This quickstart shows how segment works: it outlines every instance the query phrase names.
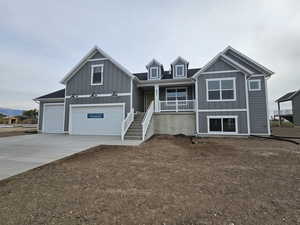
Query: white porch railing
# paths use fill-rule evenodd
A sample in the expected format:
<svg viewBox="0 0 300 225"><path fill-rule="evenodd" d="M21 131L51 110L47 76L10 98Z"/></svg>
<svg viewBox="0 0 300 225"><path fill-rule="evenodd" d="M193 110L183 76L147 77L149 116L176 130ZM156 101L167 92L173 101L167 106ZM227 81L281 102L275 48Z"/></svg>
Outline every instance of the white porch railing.
<svg viewBox="0 0 300 225"><path fill-rule="evenodd" d="M123 142L124 138L124 137L127 131L134 119L134 109L132 108L130 112L127 115L126 119L125 120L124 119L122 123L121 138Z"/></svg>
<svg viewBox="0 0 300 225"><path fill-rule="evenodd" d="M280 115L292 115L293 113L292 109L282 109L284 110L280 110ZM275 116L278 116L278 110L275 110L274 113Z"/></svg>
<svg viewBox="0 0 300 225"><path fill-rule="evenodd" d="M172 101L159 101L159 110L160 112L169 111L177 112L184 111L194 111L195 109L195 100L176 100Z"/></svg>
<svg viewBox="0 0 300 225"><path fill-rule="evenodd" d="M154 112L154 101L152 101L149 106L144 116L142 123L142 137L144 141L146 134L146 133L148 129L152 116Z"/></svg>

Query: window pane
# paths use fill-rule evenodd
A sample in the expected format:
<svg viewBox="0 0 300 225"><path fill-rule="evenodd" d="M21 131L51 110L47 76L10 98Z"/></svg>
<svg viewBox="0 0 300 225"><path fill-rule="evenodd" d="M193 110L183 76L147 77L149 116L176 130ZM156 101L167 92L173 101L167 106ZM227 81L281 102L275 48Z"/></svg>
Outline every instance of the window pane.
<svg viewBox="0 0 300 225"><path fill-rule="evenodd" d="M177 96L176 91L175 89L173 90L167 90L167 98L173 97L176 98L176 94Z"/></svg>
<svg viewBox="0 0 300 225"><path fill-rule="evenodd" d="M255 90L259 89L259 81L250 81L250 89Z"/></svg>
<svg viewBox="0 0 300 225"><path fill-rule="evenodd" d="M235 122L235 118L224 118L223 121L223 131L226 132L234 132L236 131Z"/></svg>
<svg viewBox="0 0 300 225"><path fill-rule="evenodd" d="M226 90L222 91L222 99L234 99L234 91L232 90Z"/></svg>
<svg viewBox="0 0 300 225"><path fill-rule="evenodd" d="M210 131L221 132L222 130L221 123L221 119L210 119L209 124L209 129Z"/></svg>
<svg viewBox="0 0 300 225"><path fill-rule="evenodd" d="M185 89L177 89L177 99L180 100L186 100L187 98L187 90Z"/></svg>
<svg viewBox="0 0 300 225"><path fill-rule="evenodd" d="M157 70L158 72L157 68L151 68L151 77L154 77L152 78L157 77Z"/></svg>
<svg viewBox="0 0 300 225"><path fill-rule="evenodd" d="M100 67L94 67L93 70L93 83L101 83L102 81L102 68Z"/></svg>
<svg viewBox="0 0 300 225"><path fill-rule="evenodd" d="M208 90L216 89L220 89L220 81L208 81Z"/></svg>
<svg viewBox="0 0 300 225"><path fill-rule="evenodd" d="M177 66L176 69L176 75L179 76L183 76L183 66Z"/></svg>
<svg viewBox="0 0 300 225"><path fill-rule="evenodd" d="M222 80L221 83L221 88L224 89L233 89L233 80Z"/></svg>
<svg viewBox="0 0 300 225"><path fill-rule="evenodd" d="M220 91L209 91L208 94L208 99L211 100L219 100L220 98Z"/></svg>

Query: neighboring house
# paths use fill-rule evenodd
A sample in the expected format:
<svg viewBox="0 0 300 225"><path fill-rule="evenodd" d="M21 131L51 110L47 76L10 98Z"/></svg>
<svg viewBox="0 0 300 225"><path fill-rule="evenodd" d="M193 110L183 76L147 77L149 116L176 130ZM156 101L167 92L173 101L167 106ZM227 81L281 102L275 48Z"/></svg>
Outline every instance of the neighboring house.
<svg viewBox="0 0 300 225"><path fill-rule="evenodd" d="M286 119L293 123L297 126L300 126L300 88L299 90L291 92L288 93L284 95L276 100L278 106L278 110L274 112L274 116L278 116L279 117L279 121L281 124L281 117ZM292 103L292 109L288 109L282 110L280 108L280 103L284 102L288 102L286 101L291 101Z"/></svg>
<svg viewBox="0 0 300 225"><path fill-rule="evenodd" d="M267 105L267 80L272 76L273 72L229 46L217 55L202 68L189 68L189 62L180 56L172 62L169 68L165 68L161 63L154 59L146 65L147 72L141 73L132 73L98 47L94 47L60 82L65 85L64 89L34 99L40 103L39 130L45 133L66 133L78 135L118 135L124 138L138 138L145 139L156 133L196 135L270 135Z"/></svg>
<svg viewBox="0 0 300 225"><path fill-rule="evenodd" d="M8 125L17 124L19 121L20 120L16 117L12 116L8 116L3 118L2 117L2 122L5 124L10 124Z"/></svg>

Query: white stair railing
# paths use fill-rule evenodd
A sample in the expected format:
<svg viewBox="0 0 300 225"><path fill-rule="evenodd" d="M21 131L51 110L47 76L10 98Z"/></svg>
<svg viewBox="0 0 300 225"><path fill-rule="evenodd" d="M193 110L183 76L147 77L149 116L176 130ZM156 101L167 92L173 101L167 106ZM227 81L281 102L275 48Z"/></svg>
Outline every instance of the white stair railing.
<svg viewBox="0 0 300 225"><path fill-rule="evenodd" d="M125 120L124 119L122 123L121 138L123 142L124 138L124 137L127 131L134 119L134 109L132 108L130 112L128 114Z"/></svg>
<svg viewBox="0 0 300 225"><path fill-rule="evenodd" d="M152 116L154 112L154 101L152 101L149 106L144 116L142 123L142 140L145 140L146 133L148 129Z"/></svg>

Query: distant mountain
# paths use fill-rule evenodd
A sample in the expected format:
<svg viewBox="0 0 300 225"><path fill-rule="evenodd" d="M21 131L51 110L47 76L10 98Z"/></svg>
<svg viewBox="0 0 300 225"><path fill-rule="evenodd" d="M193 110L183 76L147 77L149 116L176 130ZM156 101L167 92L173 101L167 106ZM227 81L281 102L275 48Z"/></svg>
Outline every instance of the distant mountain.
<svg viewBox="0 0 300 225"><path fill-rule="evenodd" d="M22 114L24 110L13 109L5 108L1 108L0 106L0 113L8 116L13 116L22 115Z"/></svg>

